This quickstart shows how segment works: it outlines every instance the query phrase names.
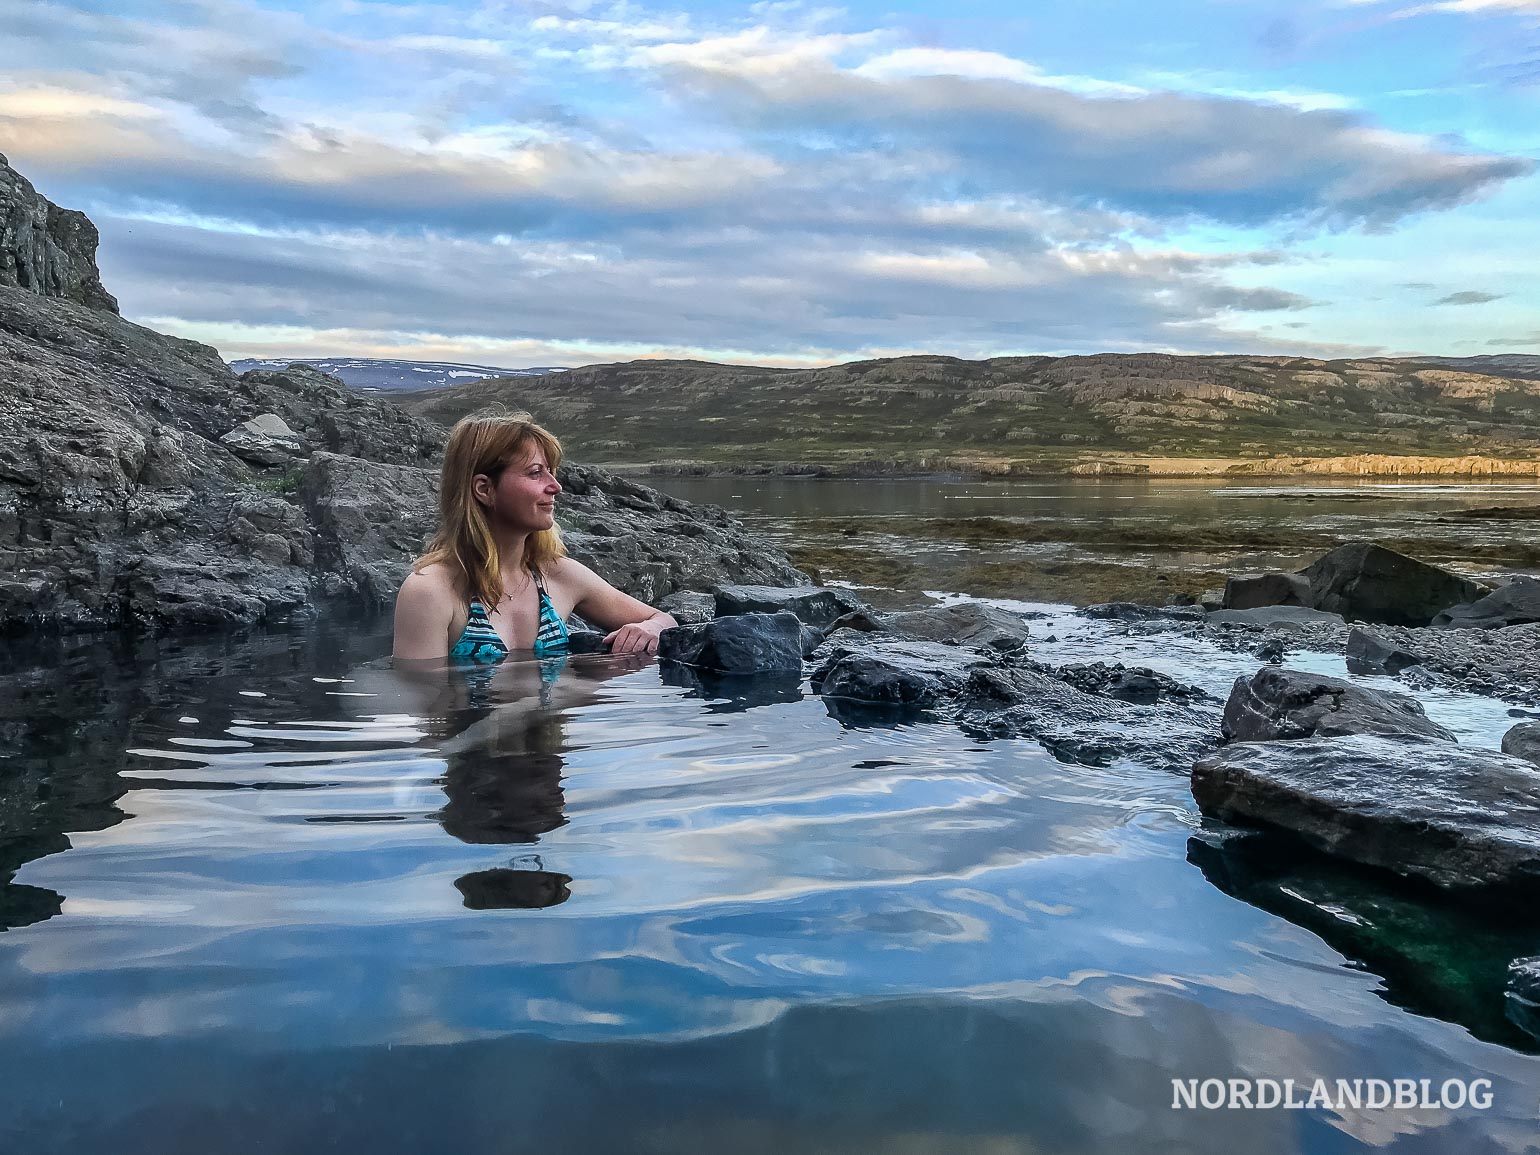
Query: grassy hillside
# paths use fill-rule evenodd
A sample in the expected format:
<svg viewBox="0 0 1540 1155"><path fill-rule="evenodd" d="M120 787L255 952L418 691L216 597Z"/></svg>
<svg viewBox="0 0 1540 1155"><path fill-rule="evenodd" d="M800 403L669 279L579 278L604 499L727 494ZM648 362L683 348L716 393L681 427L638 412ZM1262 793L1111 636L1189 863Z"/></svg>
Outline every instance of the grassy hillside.
<svg viewBox="0 0 1540 1155"><path fill-rule="evenodd" d="M970 467L1002 472L1053 471L1121 455L1176 458L1251 459L1277 456L1330 457L1360 453L1525 458L1540 456L1540 358L1456 361L1377 359L1334 361L1276 357L1109 354L1079 357L1017 357L975 361L923 356L856 362L822 369L793 370L660 360L593 366L538 378L493 379L421 394L405 406L445 424L489 404L528 409L553 428L582 459L602 463L695 463L716 468L797 464L844 470L881 466L922 469Z"/></svg>

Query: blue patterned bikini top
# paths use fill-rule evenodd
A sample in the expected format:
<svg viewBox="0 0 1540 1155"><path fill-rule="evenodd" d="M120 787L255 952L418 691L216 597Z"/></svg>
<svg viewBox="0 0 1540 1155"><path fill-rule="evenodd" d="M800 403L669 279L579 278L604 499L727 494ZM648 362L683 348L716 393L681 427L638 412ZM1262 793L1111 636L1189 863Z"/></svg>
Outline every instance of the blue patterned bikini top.
<svg viewBox="0 0 1540 1155"><path fill-rule="evenodd" d="M459 638L450 652L450 657L486 661L499 661L509 653L508 648L493 627L482 603L477 599L472 599L469 606L469 618ZM534 579L539 598L539 623L532 653L537 657L564 656L568 646L567 626L555 610L540 576L535 574Z"/></svg>

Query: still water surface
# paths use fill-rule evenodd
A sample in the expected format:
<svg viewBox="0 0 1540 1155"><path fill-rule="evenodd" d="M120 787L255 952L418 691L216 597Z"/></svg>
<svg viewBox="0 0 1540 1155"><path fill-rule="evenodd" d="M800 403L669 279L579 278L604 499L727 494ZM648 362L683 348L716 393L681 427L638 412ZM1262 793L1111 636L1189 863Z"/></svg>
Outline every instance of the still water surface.
<svg viewBox="0 0 1540 1155"><path fill-rule="evenodd" d="M862 728L844 725L797 680L701 689L636 660L593 656L505 666L489 681L404 682L388 668L388 621L327 619L307 628L234 639L130 643L96 638L8 651L0 777L0 939L0 1150L20 1152L1175 1151L1529 1150L1540 1135L1540 1046L1505 1018L1501 970L1514 955L1540 953L1540 931L1524 918L1479 916L1254 839L1230 842L1196 815L1185 778L1122 758L1103 768L1060 763L1030 740L976 742L949 726L910 719ZM1172 1077L1491 1078L1494 1104L1486 1111L1172 1111ZM1148 663L1218 693L1258 662L1195 639L1109 637L1112 627L1048 606L1033 626L1039 658ZM1427 697L1428 712L1473 744L1494 746L1512 719L1505 704L1452 691ZM1303 653L1290 663L1342 674L1339 656Z"/></svg>

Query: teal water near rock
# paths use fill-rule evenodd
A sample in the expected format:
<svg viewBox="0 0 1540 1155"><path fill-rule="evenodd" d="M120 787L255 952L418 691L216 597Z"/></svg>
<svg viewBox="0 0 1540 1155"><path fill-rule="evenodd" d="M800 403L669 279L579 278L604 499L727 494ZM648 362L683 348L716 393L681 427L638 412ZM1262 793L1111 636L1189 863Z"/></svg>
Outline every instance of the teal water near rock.
<svg viewBox="0 0 1540 1155"><path fill-rule="evenodd" d="M1117 757L1104 767L1065 764L1028 739L982 741L920 718L849 727L802 685L678 686L655 664L592 655L503 666L491 677L408 683L388 669L389 621L327 617L308 627L208 640L67 639L59 646L10 646L0 702L0 1088L0 1148L9 1151L1147 1151L1527 1150L1536 1136L1540 1046L1504 1014L1503 960L1540 951L1540 928L1521 907L1486 913L1202 821L1183 776ZM1490 1078L1488 1110L1173 1111L1173 1078ZM1259 661L1200 636L1129 633L1050 604L1000 602L1031 612L1034 658L1147 665L1218 694ZM1511 706L1447 686L1417 691L1430 716L1468 744L1496 748ZM1289 664L1346 677L1342 655L1304 651Z"/></svg>

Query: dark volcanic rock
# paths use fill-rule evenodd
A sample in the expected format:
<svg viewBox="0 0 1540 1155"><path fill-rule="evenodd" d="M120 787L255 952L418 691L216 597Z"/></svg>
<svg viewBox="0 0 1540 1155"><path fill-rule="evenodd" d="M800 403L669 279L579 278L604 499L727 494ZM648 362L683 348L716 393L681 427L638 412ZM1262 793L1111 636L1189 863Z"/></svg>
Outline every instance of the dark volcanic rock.
<svg viewBox="0 0 1540 1155"><path fill-rule="evenodd" d="M1213 713L1176 700L1154 707L1079 688L1073 680L1088 667L1059 670L1034 663L989 666L972 671L955 704L956 719L966 732L989 738L1032 737L1061 760L1104 766L1119 757L1133 757L1160 768L1184 770L1217 744Z"/></svg>
<svg viewBox="0 0 1540 1155"><path fill-rule="evenodd" d="M987 665L990 660L973 650L936 643L879 637L850 647L834 639L811 676L814 691L825 696L878 705L930 707L957 693L966 682L970 670Z"/></svg>
<svg viewBox="0 0 1540 1155"><path fill-rule="evenodd" d="M1214 611L1207 615L1207 624L1220 626L1233 625L1291 629L1298 629L1313 625L1341 625L1345 622L1340 614L1301 606L1270 606L1245 609L1229 609Z"/></svg>
<svg viewBox="0 0 1540 1155"><path fill-rule="evenodd" d="M793 613L783 612L773 614L751 613L731 616L696 625L681 626L666 630L660 635L658 658L721 674L752 674L779 671L800 671L802 659L802 625Z"/></svg>
<svg viewBox="0 0 1540 1155"><path fill-rule="evenodd" d="M720 586L715 592L717 617L738 614L792 612L805 624L817 627L826 627L842 616L862 608L864 603L848 591L835 587L802 586L787 588L758 585L729 584Z"/></svg>
<svg viewBox="0 0 1540 1155"><path fill-rule="evenodd" d="M1436 616L1431 623L1438 628L1497 629L1516 625L1540 622L1540 578L1518 577L1490 594L1467 604L1453 606Z"/></svg>
<svg viewBox="0 0 1540 1155"><path fill-rule="evenodd" d="M1540 765L1540 722L1524 722L1513 727L1504 734L1501 745L1502 752L1525 760Z"/></svg>
<svg viewBox="0 0 1540 1155"><path fill-rule="evenodd" d="M1071 664L1056 668L1053 672L1058 679L1087 693L1096 694L1131 703L1152 704L1159 700L1182 701L1213 701L1213 697L1202 689L1182 683L1169 676L1146 667L1129 668L1118 664Z"/></svg>
<svg viewBox="0 0 1540 1155"><path fill-rule="evenodd" d="M1509 1020L1536 1038L1540 1038L1540 956L1515 959L1509 964L1508 985L1506 993L1507 1012Z"/></svg>
<svg viewBox="0 0 1540 1155"><path fill-rule="evenodd" d="M1153 606L1129 602L1112 602L1088 605L1077 611L1083 616L1104 620L1137 621L1156 619L1199 621L1205 619L1206 613L1200 606Z"/></svg>
<svg viewBox="0 0 1540 1155"><path fill-rule="evenodd" d="M1339 614L1351 620L1413 626L1427 625L1439 612L1458 604L1474 601L1487 591L1470 580L1370 542L1359 541L1340 545L1300 572L1310 585L1312 607Z"/></svg>
<svg viewBox="0 0 1540 1155"><path fill-rule="evenodd" d="M1349 632L1346 647L1346 658L1350 672L1361 674L1394 674L1423 662L1420 656L1359 628L1355 628Z"/></svg>
<svg viewBox="0 0 1540 1155"><path fill-rule="evenodd" d="M862 608L838 619L829 627L830 632L840 629L882 633L914 641L930 641L1006 650L1018 649L1029 640L1029 630L1021 615L975 602L962 602L954 605L883 614Z"/></svg>
<svg viewBox="0 0 1540 1155"><path fill-rule="evenodd" d="M1540 771L1527 762L1491 751L1466 749L1447 743L1410 742L1358 734L1343 737L1233 744L1193 766L1192 793L1203 813L1231 823L1273 826L1292 832L1319 849L1353 861L1422 878L1444 888L1540 883Z"/></svg>
<svg viewBox="0 0 1540 1155"><path fill-rule="evenodd" d="M437 472L422 467L380 464L329 453L316 453L309 461L301 487L302 500L314 528L317 561L324 572L333 576L331 595L354 593L366 603L382 605L392 601L414 558L420 554L436 523Z"/></svg>
<svg viewBox="0 0 1540 1155"><path fill-rule="evenodd" d="M1270 572L1253 576L1233 577L1228 580L1224 590L1221 609L1243 610L1269 606L1307 606L1314 608L1310 582L1300 574Z"/></svg>
<svg viewBox="0 0 1540 1155"><path fill-rule="evenodd" d="M998 649L1015 649L1027 644L1030 630L1021 616L1005 610L972 602L965 602L954 605L894 613L886 616L884 622L886 628L900 637Z"/></svg>
<svg viewBox="0 0 1540 1155"><path fill-rule="evenodd" d="M118 311L117 301L103 288L95 259L99 236L93 223L81 212L61 208L46 199L0 155L0 285L17 288L44 297L57 298L113 313Z"/></svg>
<svg viewBox="0 0 1540 1155"><path fill-rule="evenodd" d="M658 608L671 615L681 625L698 624L712 619L715 615L715 599L713 594L687 590L681 590L661 598L656 604Z"/></svg>
<svg viewBox="0 0 1540 1155"><path fill-rule="evenodd" d="M1372 690L1342 680L1301 671L1266 667L1250 678L1237 678L1224 709L1222 731L1227 740L1246 742L1336 735L1363 734L1454 742L1453 734L1427 719L1420 704L1409 696Z"/></svg>

